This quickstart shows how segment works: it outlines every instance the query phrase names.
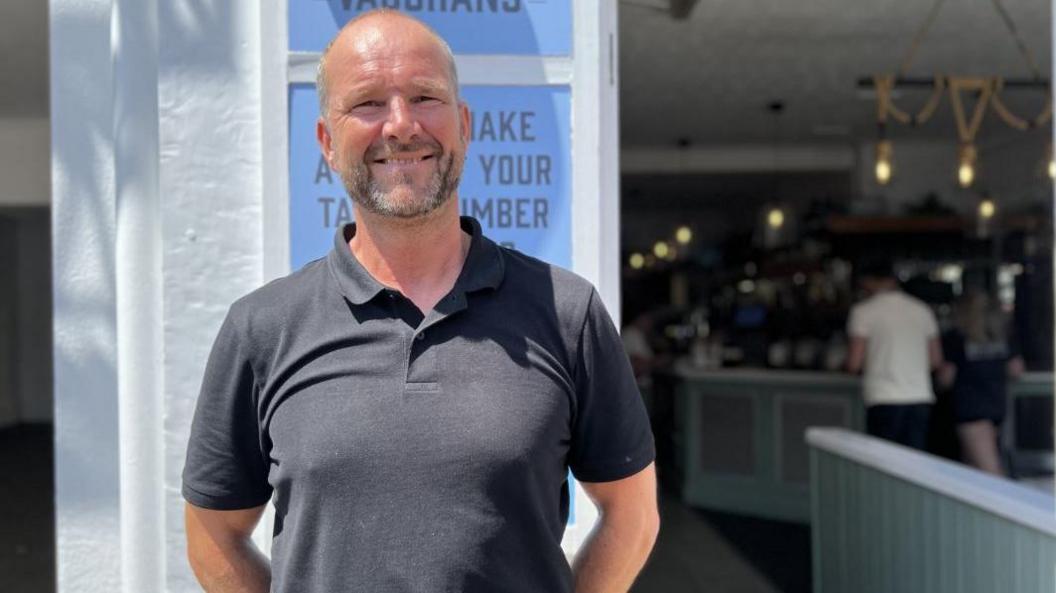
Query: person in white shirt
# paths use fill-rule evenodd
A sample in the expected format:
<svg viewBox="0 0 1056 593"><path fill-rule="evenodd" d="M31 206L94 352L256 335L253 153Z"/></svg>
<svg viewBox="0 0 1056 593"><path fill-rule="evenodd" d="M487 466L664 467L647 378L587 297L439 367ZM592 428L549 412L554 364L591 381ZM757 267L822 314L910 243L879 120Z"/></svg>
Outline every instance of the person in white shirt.
<svg viewBox="0 0 1056 593"><path fill-rule="evenodd" d="M847 369L850 373L863 373L863 397L866 408L866 429L869 434L921 450L925 449L931 405L934 401L930 373L943 365L943 355L935 316L925 303L905 293L900 289L889 262L872 262L861 269L861 284L869 296L852 308L847 325L849 340Z"/></svg>

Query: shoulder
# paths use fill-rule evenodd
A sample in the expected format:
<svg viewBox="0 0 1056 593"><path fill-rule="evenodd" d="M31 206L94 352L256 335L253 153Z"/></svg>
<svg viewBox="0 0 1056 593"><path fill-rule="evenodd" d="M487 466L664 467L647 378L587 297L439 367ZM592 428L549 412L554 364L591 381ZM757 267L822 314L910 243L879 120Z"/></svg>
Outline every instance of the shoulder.
<svg viewBox="0 0 1056 593"><path fill-rule="evenodd" d="M927 318L934 318L934 314L930 306L924 301L907 293L902 292L900 296L907 304L915 309L917 313Z"/></svg>
<svg viewBox="0 0 1056 593"><path fill-rule="evenodd" d="M549 301L554 302L559 310L577 305L585 309L595 291L593 284L572 271L505 247L499 247L505 266L503 283L516 290L517 294L526 299Z"/></svg>
<svg viewBox="0 0 1056 593"><path fill-rule="evenodd" d="M330 281L326 257L310 262L298 270L286 276L273 280L238 299L231 305L226 323L250 338L263 338L262 334L272 334L280 327L301 317L295 313L311 303L320 293L321 287Z"/></svg>
<svg viewBox="0 0 1056 593"><path fill-rule="evenodd" d="M528 327L543 331L535 335L548 335L562 344L571 361L579 348L585 332L592 323L604 323L608 316L592 283L571 271L508 248L500 248L505 268L501 291L504 314L516 315L526 322Z"/></svg>
<svg viewBox="0 0 1056 593"><path fill-rule="evenodd" d="M850 317L853 319L861 319L878 314L879 309L878 304L875 296L871 296L853 305L850 311Z"/></svg>

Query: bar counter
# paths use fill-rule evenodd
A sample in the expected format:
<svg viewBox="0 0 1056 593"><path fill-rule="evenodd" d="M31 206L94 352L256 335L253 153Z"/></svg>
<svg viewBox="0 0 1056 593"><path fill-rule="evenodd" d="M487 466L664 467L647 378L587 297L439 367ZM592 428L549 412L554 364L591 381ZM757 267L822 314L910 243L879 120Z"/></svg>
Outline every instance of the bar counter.
<svg viewBox="0 0 1056 593"><path fill-rule="evenodd" d="M841 373L755 369L700 369L680 360L666 375L674 387L675 422L674 449L676 464L681 470L683 500L692 506L771 519L809 522L809 451L804 437L807 427L820 426L864 430L865 409L860 396L860 377ZM1048 451L1020 451L1033 466L1052 468L1051 431L1052 373L1029 373L1009 385L1009 420L1006 426L1006 443L1016 448L1015 418L1028 410L1048 409L1048 432L1039 438L1047 443ZM1034 448L1040 440L1035 434Z"/></svg>

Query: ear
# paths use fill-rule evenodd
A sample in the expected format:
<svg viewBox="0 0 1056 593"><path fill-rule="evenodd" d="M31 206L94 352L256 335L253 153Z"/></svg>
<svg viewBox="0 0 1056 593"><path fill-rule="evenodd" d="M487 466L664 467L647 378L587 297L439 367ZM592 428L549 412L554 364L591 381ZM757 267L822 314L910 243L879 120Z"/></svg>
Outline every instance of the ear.
<svg viewBox="0 0 1056 593"><path fill-rule="evenodd" d="M322 154L328 165L333 170L335 170L334 159L334 152L332 148L332 138L325 120L320 116L317 120L316 130L318 143Z"/></svg>
<svg viewBox="0 0 1056 593"><path fill-rule="evenodd" d="M468 146L472 133L472 116L467 103L464 101L459 101L459 114L461 125L460 133L461 132L464 146Z"/></svg>

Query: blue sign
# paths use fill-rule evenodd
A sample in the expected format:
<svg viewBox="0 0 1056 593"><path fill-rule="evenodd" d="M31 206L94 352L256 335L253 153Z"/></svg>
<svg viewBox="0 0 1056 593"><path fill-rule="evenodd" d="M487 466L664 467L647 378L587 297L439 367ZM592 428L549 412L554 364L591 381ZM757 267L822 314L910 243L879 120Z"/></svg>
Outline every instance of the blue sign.
<svg viewBox="0 0 1056 593"><path fill-rule="evenodd" d="M461 214L476 217L490 239L562 267L571 268L571 203L570 88L565 86L505 87L463 87L461 91L472 112L472 134L459 193ZM290 85L290 232L291 270L328 253L337 228L353 219L352 205L337 174L329 169L316 143L315 127L318 116L318 99L313 85Z"/></svg>
<svg viewBox="0 0 1056 593"><path fill-rule="evenodd" d="M415 17L430 25L449 43L456 54L486 54L564 56L571 55L572 16L570 0L288 0L289 51L321 52L329 41L346 22L360 13L379 8L393 8Z"/></svg>

